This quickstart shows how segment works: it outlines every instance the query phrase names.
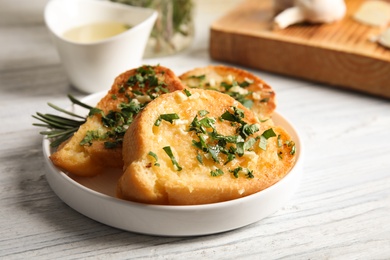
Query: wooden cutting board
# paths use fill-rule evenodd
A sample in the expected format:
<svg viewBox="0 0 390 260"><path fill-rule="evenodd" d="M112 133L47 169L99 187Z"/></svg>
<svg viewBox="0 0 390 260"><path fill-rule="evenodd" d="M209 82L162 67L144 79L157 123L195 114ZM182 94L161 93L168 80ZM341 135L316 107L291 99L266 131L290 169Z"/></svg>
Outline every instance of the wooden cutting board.
<svg viewBox="0 0 390 260"><path fill-rule="evenodd" d="M367 26L353 20L352 16L364 0L347 0L347 14L343 20L333 24L311 25L295 25L283 30L274 31L272 27L273 15L271 0L246 0L229 13L212 24L210 40L210 54L213 59L263 70L351 89L383 97L390 98L390 49L383 47L376 43L369 41L370 36L377 35L381 32L380 28Z"/></svg>

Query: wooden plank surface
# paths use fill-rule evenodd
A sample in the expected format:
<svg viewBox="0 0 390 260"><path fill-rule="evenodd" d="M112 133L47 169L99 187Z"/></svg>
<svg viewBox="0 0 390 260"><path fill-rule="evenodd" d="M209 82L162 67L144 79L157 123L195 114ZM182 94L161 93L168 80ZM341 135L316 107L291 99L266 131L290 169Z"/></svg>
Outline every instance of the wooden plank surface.
<svg viewBox="0 0 390 260"><path fill-rule="evenodd" d="M295 25L282 30L272 30L273 13L271 0L258 1L254 0L246 0L229 13L212 24L210 40L210 54L213 59L296 77L356 90L375 95L390 98L390 50L376 43L369 41L370 37L381 32L380 28L367 26L357 22L352 17L364 0L347 0L347 13L343 20L332 24L312 25Z"/></svg>
<svg viewBox="0 0 390 260"><path fill-rule="evenodd" d="M195 237L155 237L127 232L104 225L79 214L59 199L51 189L46 180L42 146L42 139L31 115L36 112L53 113L47 102L66 108L70 103L66 96L69 92L79 99L86 96L70 86L42 19L43 7L47 0L1 0L0 5L0 39L2 44L0 50L0 185L0 259L35 259L39 260L66 259L151 259L155 260L168 259L188 260L209 259L341 259L390 259L390 143L389 139L390 117L390 101L335 88L324 88L319 84L307 81L303 81L255 70L250 70L273 86L277 95L279 112L288 118L299 130L305 145L304 175L299 188L291 200L276 213L263 220L238 230L214 235ZM218 63L209 59L207 44L210 22L231 7L232 0L202 0L198 2L196 21L197 34L192 48L177 55L144 61L145 64L161 64L180 74L190 69Z"/></svg>

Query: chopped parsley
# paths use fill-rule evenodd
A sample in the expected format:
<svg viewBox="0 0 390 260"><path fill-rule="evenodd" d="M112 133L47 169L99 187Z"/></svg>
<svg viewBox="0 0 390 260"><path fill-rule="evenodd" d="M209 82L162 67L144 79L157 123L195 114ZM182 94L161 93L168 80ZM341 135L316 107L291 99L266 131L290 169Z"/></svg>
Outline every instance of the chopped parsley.
<svg viewBox="0 0 390 260"><path fill-rule="evenodd" d="M283 146L282 145L281 135L278 135L277 138L277 146L279 147Z"/></svg>
<svg viewBox="0 0 390 260"><path fill-rule="evenodd" d="M246 173L247 178L254 178L253 171L254 170L251 170L247 169L247 175Z"/></svg>
<svg viewBox="0 0 390 260"><path fill-rule="evenodd" d="M195 79L197 85L194 86L194 85L188 87L195 88L203 87L202 86L204 80L205 82L206 77L207 76L203 74L201 75L192 75L186 78L189 79Z"/></svg>
<svg viewBox="0 0 390 260"><path fill-rule="evenodd" d="M178 115L176 113L172 113L170 114L161 114L155 122L154 124L155 126L159 126L161 124L162 120L166 121L172 124L173 122L173 120L180 119Z"/></svg>
<svg viewBox="0 0 390 260"><path fill-rule="evenodd" d="M199 163L203 164L203 160L202 155L201 156L198 152L196 157L199 162Z"/></svg>
<svg viewBox="0 0 390 260"><path fill-rule="evenodd" d="M153 152L151 151L147 154L150 156L154 158L155 160L154 166L160 166L160 164L158 162L158 158L156 154Z"/></svg>
<svg viewBox="0 0 390 260"><path fill-rule="evenodd" d="M203 75L192 75L187 78L202 80L200 81L202 81L206 79L206 75L202 74Z"/></svg>
<svg viewBox="0 0 390 260"><path fill-rule="evenodd" d="M264 131L262 135L260 137L259 147L263 150L265 151L267 147L267 140L272 137L275 137L276 135L272 128L269 129Z"/></svg>
<svg viewBox="0 0 390 260"><path fill-rule="evenodd" d="M253 92L249 92L245 94L241 94L237 92L229 91L225 93L227 94L241 103L241 104L250 109L251 108L253 107L254 102L249 98L248 98L252 93Z"/></svg>
<svg viewBox="0 0 390 260"><path fill-rule="evenodd" d="M189 130L195 133L199 140L193 140L192 142L195 147L199 149L197 156L198 161L203 164L203 160L201 154L205 152L205 157L213 160L214 162L226 165L238 156L243 156L245 152L252 149L257 140L257 139L250 136L259 131L259 128L257 124L248 124L243 119L245 115L244 111L233 106L232 109L225 112L220 116L220 120L225 121L225 120L231 122L231 125L236 128L236 135L226 136L217 132L215 125L216 121L215 118L207 117L208 113L204 112L203 110L199 110L190 125ZM238 175L238 173L241 169L232 170L233 175ZM212 176L219 176L218 170L212 172Z"/></svg>
<svg viewBox="0 0 390 260"><path fill-rule="evenodd" d="M245 169L240 166L232 170L229 170L233 175L236 179L237 178L239 177L239 173L242 172L246 174L244 175L248 178L254 178L253 171L254 170L246 169Z"/></svg>
<svg viewBox="0 0 390 260"><path fill-rule="evenodd" d="M183 90L187 97L190 97L192 95L190 91L186 89Z"/></svg>
<svg viewBox="0 0 390 260"><path fill-rule="evenodd" d="M245 116L244 111L238 108L234 107L233 108L234 113L227 111L221 115L221 118L228 121L240 123L246 123L242 120Z"/></svg>
<svg viewBox="0 0 390 260"><path fill-rule="evenodd" d="M133 94L140 96L144 95L143 92L142 92L138 90L133 90L133 92L132 90Z"/></svg>
<svg viewBox="0 0 390 260"><path fill-rule="evenodd" d="M104 136L97 130L89 130L91 131L87 131L86 135L80 143L80 145L82 145L91 146L93 141L101 139Z"/></svg>
<svg viewBox="0 0 390 260"><path fill-rule="evenodd" d="M257 124L243 124L239 129L239 131L240 135L244 138L246 138L255 133L259 131L259 128Z"/></svg>
<svg viewBox="0 0 390 260"><path fill-rule="evenodd" d="M291 149L290 150L290 154L293 155L296 153L296 146L294 141L285 141L284 144ZM279 148L283 146L283 141L281 139L281 135L278 135L277 138L277 145ZM278 151L277 153L279 158L282 159L283 159L283 153L282 151Z"/></svg>
<svg viewBox="0 0 390 260"><path fill-rule="evenodd" d="M221 147L219 145L211 146L213 145L208 145L207 148L208 151L214 161L218 163L219 161L218 156L221 151Z"/></svg>
<svg viewBox="0 0 390 260"><path fill-rule="evenodd" d="M213 172L213 169L210 173L212 177L217 177L223 175L224 173L221 169L218 169L214 170Z"/></svg>
<svg viewBox="0 0 390 260"><path fill-rule="evenodd" d="M272 128L269 129L263 132L262 136L263 136L267 139L271 137L275 137L276 135Z"/></svg>
<svg viewBox="0 0 390 260"><path fill-rule="evenodd" d="M199 110L198 113L201 117L205 116L206 115L210 113L206 110Z"/></svg>
<svg viewBox="0 0 390 260"><path fill-rule="evenodd" d="M160 72L156 72L154 66L144 66L138 68L134 74L130 76L124 83L117 86L117 93L111 95L111 100L117 100L124 97L128 100L118 104L117 108L109 111L105 113L105 112L98 108L94 108L90 109L89 116L101 116L101 120L102 124L107 130L106 134L88 133L86 135L80 143L80 145L91 145L94 140L104 141L104 148L111 149L122 145L124 135L128 127L132 122L134 117L150 102L141 103L133 96L141 96L148 95L152 101L161 94L164 93L169 92L165 83L160 81L157 74L163 75L164 71Z"/></svg>
<svg viewBox="0 0 390 260"><path fill-rule="evenodd" d="M178 163L175 157L174 156L170 146L165 146L167 147L163 147L163 149L169 157L170 158L172 163L176 168L179 171L183 170L182 169L182 168Z"/></svg>
<svg viewBox="0 0 390 260"><path fill-rule="evenodd" d="M244 81L240 83L238 83L240 87L244 88L247 87L252 83L254 82L251 82L251 83L245 80L246 81Z"/></svg>
<svg viewBox="0 0 390 260"><path fill-rule="evenodd" d="M224 92L224 93L229 95L238 101L242 104L249 109L253 107L254 102L253 101L250 97L253 93L250 91L245 91L245 93L244 94L237 91L236 87L239 87L244 89L251 85L254 81L249 79L245 79L244 81L240 82L233 80L231 84L224 81L223 81L219 84L220 88L219 89L211 88L219 91ZM194 87L202 87L204 88L205 86L210 88L210 83L207 83L202 86L202 82L206 79L206 75L192 75L187 78L190 79L195 79L199 80L199 86L191 86ZM261 102L265 102L269 101L265 99L260 101Z"/></svg>
<svg viewBox="0 0 390 260"><path fill-rule="evenodd" d="M246 79L242 82L238 82L234 80L233 80L231 84L230 84L226 82L222 82L220 83L220 87L222 87L224 92L238 101L246 107L250 109L253 105L254 103L252 99L249 97L251 96L253 92L249 91L245 91L244 93L237 92L235 88L236 87L245 88L249 86L253 83L253 81L248 79ZM259 102L266 102L269 100L263 100Z"/></svg>
<svg viewBox="0 0 390 260"><path fill-rule="evenodd" d="M244 168L240 167L238 167L233 170L231 170L229 171L234 174L232 175L236 178L240 177L238 175L238 173Z"/></svg>
<svg viewBox="0 0 390 260"><path fill-rule="evenodd" d="M287 146L291 148L290 154L293 155L295 154L296 150L295 142L293 141L286 141Z"/></svg>
<svg viewBox="0 0 390 260"><path fill-rule="evenodd" d="M91 108L88 115L89 117L93 116L97 114L103 114L103 111L100 109L93 107L95 108Z"/></svg>

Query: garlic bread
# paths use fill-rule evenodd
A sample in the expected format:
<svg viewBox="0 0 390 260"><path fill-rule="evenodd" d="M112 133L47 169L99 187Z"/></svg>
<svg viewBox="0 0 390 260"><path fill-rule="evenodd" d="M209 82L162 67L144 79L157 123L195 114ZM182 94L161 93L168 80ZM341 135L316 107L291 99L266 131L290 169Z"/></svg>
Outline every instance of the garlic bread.
<svg viewBox="0 0 390 260"><path fill-rule="evenodd" d="M246 107L250 109L262 120L270 118L276 106L275 94L272 88L260 78L247 71L232 67L220 65L215 66L212 65L200 68L196 68L183 74L179 77L184 84L191 88L213 89L228 94L240 102Z"/></svg>
<svg viewBox="0 0 390 260"><path fill-rule="evenodd" d="M124 136L123 147L124 173L118 182L117 191L118 198L144 203L170 205L189 205L221 202L246 196L262 190L274 184L286 175L292 167L295 161L294 151L295 147L290 135L280 127L260 122L255 114L229 95L216 91L195 88L191 89L180 90L160 96L149 103L145 108L135 119Z"/></svg>
<svg viewBox="0 0 390 260"><path fill-rule="evenodd" d="M170 69L160 66L143 66L138 68L127 71L116 77L111 88L94 109L91 110L87 120L69 140L62 144L50 157L54 165L70 173L80 176L93 176L98 174L108 168L123 168L122 151L122 143L123 137L128 127L132 122L134 117L152 100L162 94L185 88L176 75Z"/></svg>

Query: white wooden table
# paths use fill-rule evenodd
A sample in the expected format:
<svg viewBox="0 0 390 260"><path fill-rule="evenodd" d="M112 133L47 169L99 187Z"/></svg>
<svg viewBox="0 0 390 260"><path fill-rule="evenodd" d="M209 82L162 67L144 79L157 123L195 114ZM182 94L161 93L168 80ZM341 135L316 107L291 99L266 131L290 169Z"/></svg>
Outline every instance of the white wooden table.
<svg viewBox="0 0 390 260"><path fill-rule="evenodd" d="M66 94L71 93L79 98L85 95L72 88L69 84L43 22L42 13L46 0L25 1L19 0L0 0L0 217L0 259L123 259L133 258L144 259L226 259L390 259L390 101L317 84L270 74L260 71L252 71L269 83L275 89L279 103L277 110L291 120L300 130L306 147L304 175L300 188L290 202L270 217L244 228L221 234L207 236L183 238L154 237L126 232L100 224L76 212L61 201L50 188L45 178L45 171L39 129L31 125L35 120L30 116L37 111L46 113L52 111L46 103L51 102L61 106L69 105ZM214 0L209 7L204 4L210 1L199 1L196 17L197 34L194 45L187 51L176 56L144 61L151 64L159 63L172 69L178 74L195 67L217 63L209 58L207 49L209 24L237 1Z"/></svg>

